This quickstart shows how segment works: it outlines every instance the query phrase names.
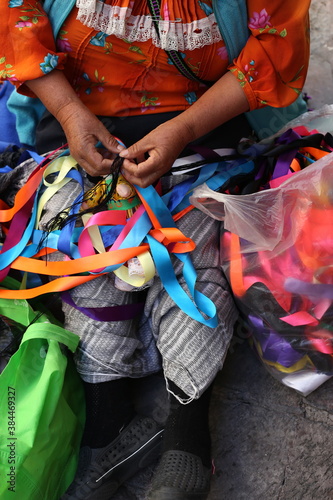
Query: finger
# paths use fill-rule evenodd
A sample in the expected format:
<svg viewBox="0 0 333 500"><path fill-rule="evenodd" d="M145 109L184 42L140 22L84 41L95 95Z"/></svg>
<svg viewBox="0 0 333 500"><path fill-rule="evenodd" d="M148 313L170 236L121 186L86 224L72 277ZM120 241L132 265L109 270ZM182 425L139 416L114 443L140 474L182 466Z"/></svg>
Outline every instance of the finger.
<svg viewBox="0 0 333 500"><path fill-rule="evenodd" d="M133 176L127 173L123 173L123 175L128 182L132 185L138 186L142 188L145 188L155 183L159 178L159 176L155 174L149 174L144 178L139 178L135 176Z"/></svg>
<svg viewBox="0 0 333 500"><path fill-rule="evenodd" d="M123 164L122 171L123 176L132 184L135 184L141 187L146 187L150 185L160 178L160 173L152 168L153 161L149 157L149 159L137 165L131 161L125 160Z"/></svg>
<svg viewBox="0 0 333 500"><path fill-rule="evenodd" d="M119 156L129 159L141 158L145 158L145 155L149 153L152 148L153 150L153 145L144 138L137 142L126 149L122 149Z"/></svg>
<svg viewBox="0 0 333 500"><path fill-rule="evenodd" d="M117 153L115 153L103 147L99 148L100 147L96 147L97 151L99 152L103 159L113 160L117 157Z"/></svg>
<svg viewBox="0 0 333 500"><path fill-rule="evenodd" d="M148 158L148 159L140 163L136 163L131 160L129 160L125 159L123 164L122 169L123 170L130 175L134 176L138 178L143 178L148 175L152 167L152 162L151 158Z"/></svg>
<svg viewBox="0 0 333 500"><path fill-rule="evenodd" d="M125 149L125 147L117 141L117 139L105 129L104 125L103 128L99 134L97 136L98 139L106 149L113 153L117 154L121 151Z"/></svg>
<svg viewBox="0 0 333 500"><path fill-rule="evenodd" d="M112 162L111 160L104 160L100 152L92 145L88 145L85 150L73 155L78 162L81 167L90 175L95 176L105 175L109 173L111 168Z"/></svg>

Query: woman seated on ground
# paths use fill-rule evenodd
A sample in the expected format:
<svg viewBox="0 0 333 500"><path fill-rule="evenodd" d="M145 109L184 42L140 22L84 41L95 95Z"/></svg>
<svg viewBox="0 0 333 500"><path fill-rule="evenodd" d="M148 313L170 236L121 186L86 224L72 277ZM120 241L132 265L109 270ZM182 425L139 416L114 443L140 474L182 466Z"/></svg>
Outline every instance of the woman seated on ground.
<svg viewBox="0 0 333 500"><path fill-rule="evenodd" d="M38 152L44 153L68 142L71 154L81 167L87 189L92 186L93 178L109 174L114 158L119 154L123 158L122 173L130 183L143 188L160 181L163 193L197 172L174 176L171 168L178 156L190 154L190 145L194 143L214 148L235 147L240 139L252 133L243 112L270 105L276 107L288 106L299 95L305 80L309 54L308 21L309 0L281 1L247 0L249 38L237 58L229 62L226 46L215 19L212 0L161 0L161 18L152 15L145 0L66 1L56 0L10 0L1 4L0 57L3 62L1 78L12 80L20 94L39 98L47 110L40 118L38 100L24 100L32 107L17 109L18 125L28 126L28 111L35 113L36 129L31 129ZM176 306L157 276L148 285L142 317L131 320L100 322L90 319L75 307L64 303L65 327L80 335L81 341L75 361L86 391L87 415L80 462L76 478L63 499L110 499L122 481L157 456L162 426L150 416L136 415L130 395L130 379L149 376L163 369L170 400L170 411L164 430L161 461L152 484L150 499L205 499L209 492L211 455L208 422L208 408L212 383L225 358L237 314L219 259L220 223L197 211L191 211L177 222L179 229L197 244L192 256L197 275L197 289L212 300L217 309L218 321L216 327L193 319ZM112 272L71 290L71 297L77 307L107 307L135 302L136 291L125 291ZM48 204L43 218L44 224L75 200L76 193L70 182ZM186 78L169 59L169 50L178 51L197 79ZM176 275L181 276L182 263L174 261ZM125 465L108 472L121 461ZM100 141L105 152L95 146Z"/></svg>

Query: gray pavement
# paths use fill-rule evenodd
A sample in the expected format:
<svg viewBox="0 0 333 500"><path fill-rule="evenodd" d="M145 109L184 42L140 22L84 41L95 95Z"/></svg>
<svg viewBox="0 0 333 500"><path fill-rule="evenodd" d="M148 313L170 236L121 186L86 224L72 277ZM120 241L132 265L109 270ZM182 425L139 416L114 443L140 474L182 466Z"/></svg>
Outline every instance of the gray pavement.
<svg viewBox="0 0 333 500"><path fill-rule="evenodd" d="M236 334L223 369L216 379L211 402L210 421L215 472L212 477L211 492L207 500L333 500L333 377L306 397L287 387L278 381L268 372L244 338L238 338ZM154 466L146 469L126 483L118 492L113 500L145 500L154 470ZM161 416L167 410L163 380L157 378L147 387L143 387L141 405Z"/></svg>
<svg viewBox="0 0 333 500"><path fill-rule="evenodd" d="M210 500L333 500L333 379L329 380L305 398L273 378L259 361L246 340L235 345L233 352L227 358L224 369L217 378L211 409L211 429L213 440L216 472L213 477Z"/></svg>
<svg viewBox="0 0 333 500"><path fill-rule="evenodd" d="M312 108L317 109L326 104L333 104L333 33L332 29L333 19L333 0L312 0L310 10L310 23L311 29L310 33L311 47L311 52L309 69L304 91L307 91L312 98L310 102Z"/></svg>

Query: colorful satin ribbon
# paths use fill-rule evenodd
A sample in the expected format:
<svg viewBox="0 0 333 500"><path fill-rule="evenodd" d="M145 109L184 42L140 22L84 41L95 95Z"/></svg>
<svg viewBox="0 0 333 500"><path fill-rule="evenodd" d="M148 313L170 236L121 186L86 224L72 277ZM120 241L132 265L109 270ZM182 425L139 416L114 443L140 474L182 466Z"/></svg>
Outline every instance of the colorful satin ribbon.
<svg viewBox="0 0 333 500"><path fill-rule="evenodd" d="M253 171L255 165L242 159L238 162L220 162L201 167L199 174L177 185L163 197L151 186L144 189L135 187L142 204L128 220L124 210L109 210L86 217L82 228L75 227L75 220L60 230L51 231L46 237L38 228L44 205L68 182L75 181L80 188L80 192L69 210L69 214L77 214L84 195L84 184L75 162L65 151L57 158L42 166L36 168L20 191L16 195L14 207L0 209L0 221L10 226L2 249L0 267L3 278L11 268L25 273L57 277L56 279L30 288L17 290L0 289L0 298L32 298L44 293L63 292L108 272L114 272L118 277L139 288L153 277L156 269L167 291L178 306L194 319L213 328L217 325L217 315L215 306L211 300L196 289L196 274L190 255L196 244L177 228L175 221L192 209L188 199L193 189L204 182L216 188L228 182L232 177ZM171 254L183 263L183 275L188 287L189 294L180 286L170 258ZM130 276L126 264L133 257L138 258L144 270L144 276ZM85 313L95 318L123 316L114 310L114 315L85 308ZM55 251L61 251L66 258L62 261L51 261L44 256ZM64 300L70 301L69 294L63 293ZM52 183L47 181L51 173L53 177ZM35 159L44 162L44 157ZM39 260L43 255L46 260Z"/></svg>

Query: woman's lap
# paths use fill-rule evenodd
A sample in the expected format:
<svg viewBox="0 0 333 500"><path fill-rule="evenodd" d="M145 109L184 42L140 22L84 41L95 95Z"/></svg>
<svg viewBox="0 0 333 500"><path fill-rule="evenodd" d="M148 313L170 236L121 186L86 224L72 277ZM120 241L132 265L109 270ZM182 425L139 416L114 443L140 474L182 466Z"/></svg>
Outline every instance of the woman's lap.
<svg viewBox="0 0 333 500"><path fill-rule="evenodd" d="M191 397L198 397L210 384L223 363L232 335L237 312L219 261L220 223L194 209L176 223L186 236L194 239L196 248L191 254L197 274L197 288L214 302L217 309L219 324L213 329L187 316L174 302L166 291L160 279L156 277L147 292L145 307L140 320L131 320L108 322L99 322L88 317L76 309L64 303L65 326L79 335L81 340L76 356L77 369L85 381L95 383L125 377L143 377L160 370L162 365L166 377L177 382L178 386ZM110 274L96 279L72 290L71 295L77 306L90 308L126 304L136 301L136 292L125 292L117 289L114 285L114 275ZM48 203L42 222L43 225L71 202L78 194L70 183ZM221 147L236 146L235 125L238 134L247 128L237 128L237 123L231 127L233 141L224 135ZM166 190L182 180L184 176L166 176L162 180ZM182 263L173 257L175 273L182 287L186 288L182 275ZM221 133L217 130L207 141L213 147ZM91 186L86 178L87 187ZM122 125L127 124L124 119Z"/></svg>

